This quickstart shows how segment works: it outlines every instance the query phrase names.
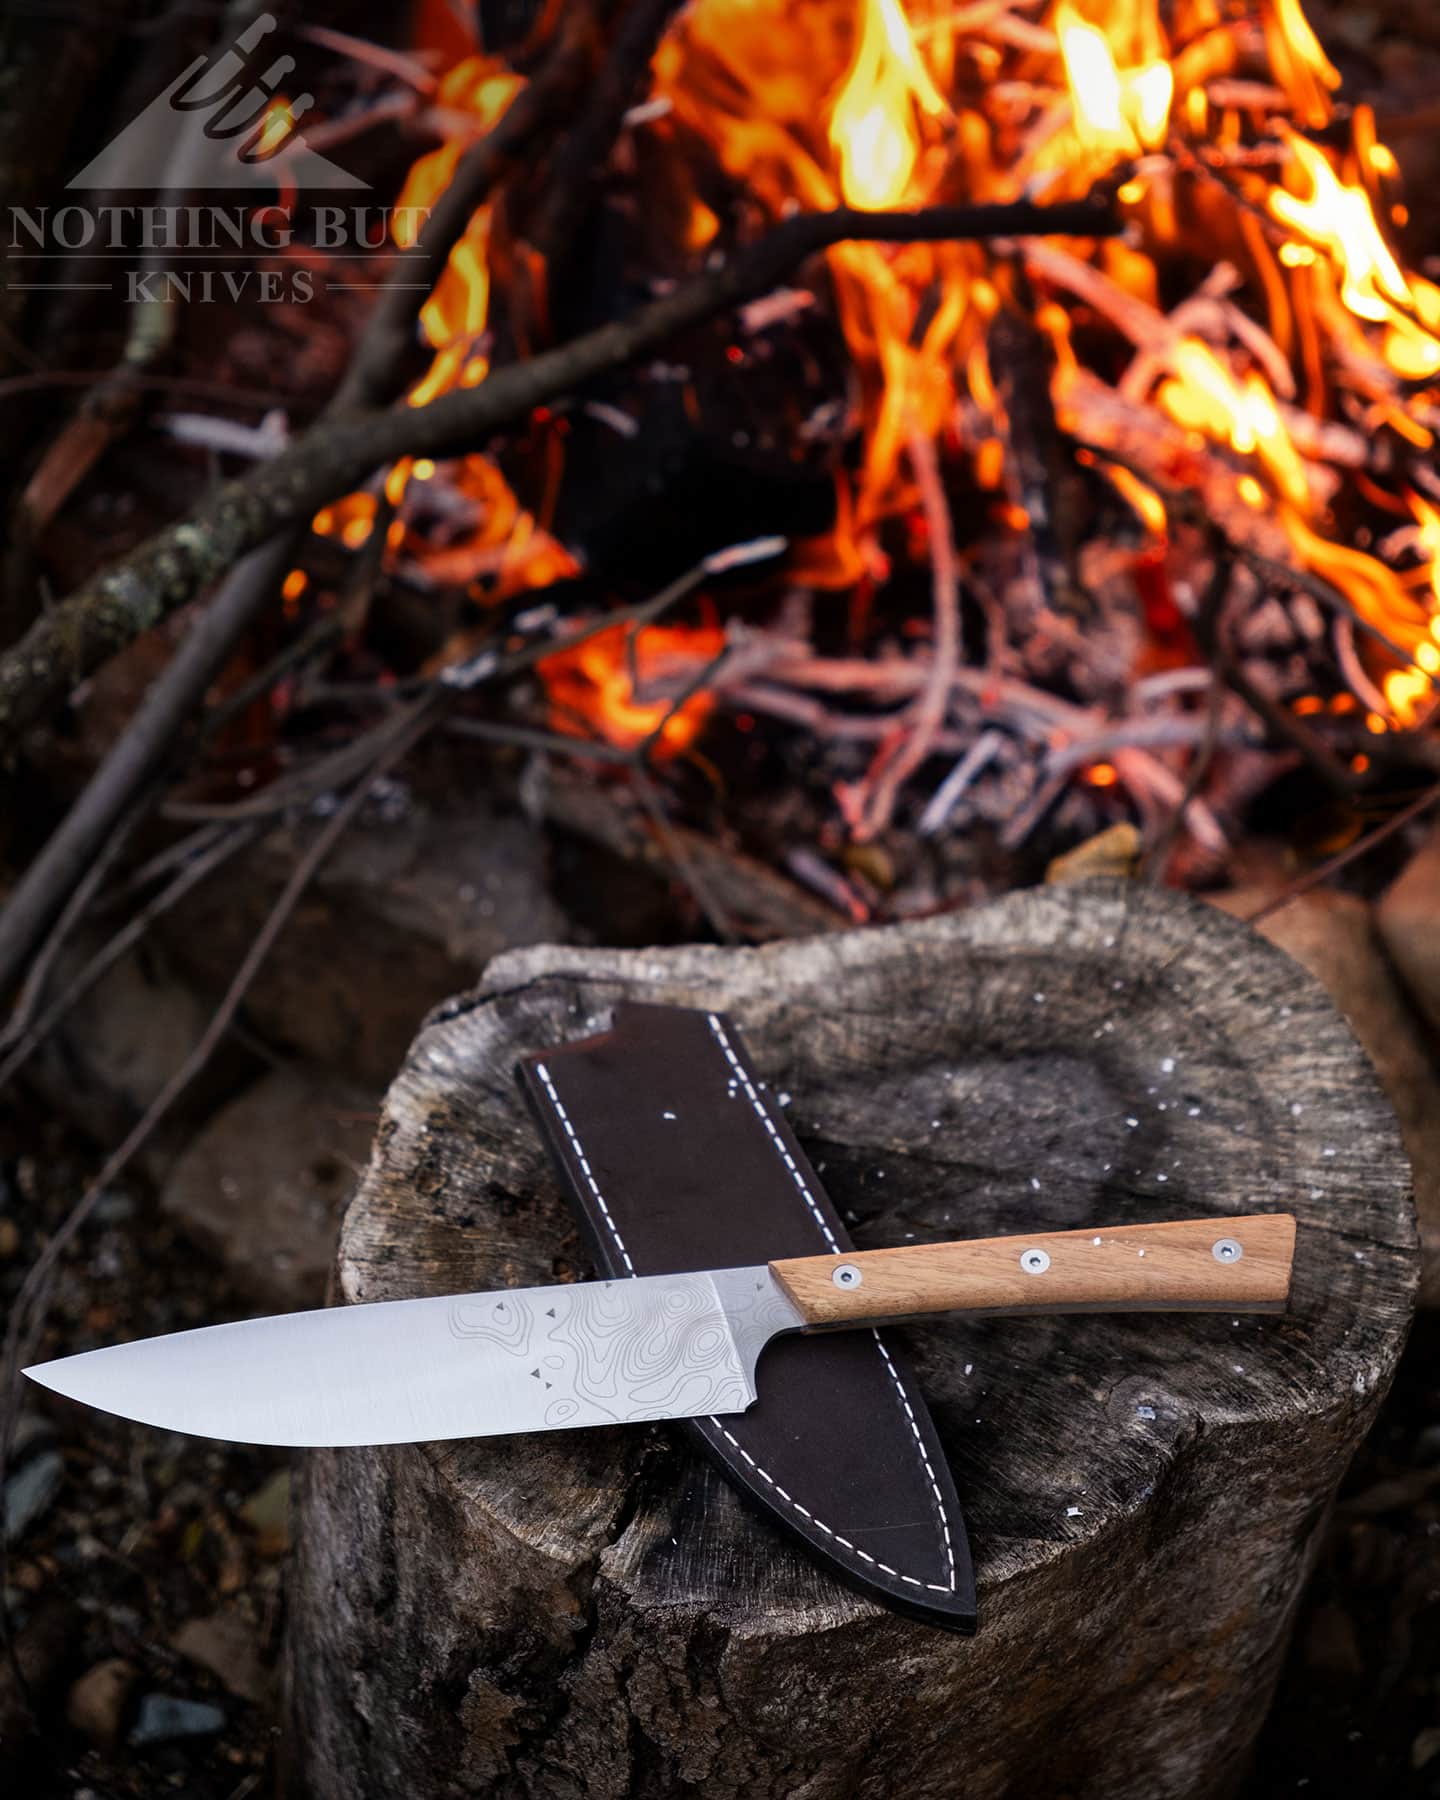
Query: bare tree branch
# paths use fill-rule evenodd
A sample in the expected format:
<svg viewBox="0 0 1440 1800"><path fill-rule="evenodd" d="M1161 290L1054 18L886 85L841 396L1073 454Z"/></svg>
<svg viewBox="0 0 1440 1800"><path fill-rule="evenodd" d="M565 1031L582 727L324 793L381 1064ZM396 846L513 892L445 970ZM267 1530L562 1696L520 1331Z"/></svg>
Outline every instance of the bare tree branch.
<svg viewBox="0 0 1440 1800"><path fill-rule="evenodd" d="M13 738L89 671L182 605L282 528L308 519L321 505L359 485L376 467L404 456L453 454L474 449L539 406L657 348L676 334L767 291L809 255L843 241L940 241L1035 235L1105 236L1118 228L1110 208L1090 201L1047 208L1024 202L882 213L847 209L793 217L729 260L716 265L634 314L525 362L497 371L477 387L450 392L425 405L321 421L280 455L221 487L186 519L165 529L53 609L0 659L0 743Z"/></svg>

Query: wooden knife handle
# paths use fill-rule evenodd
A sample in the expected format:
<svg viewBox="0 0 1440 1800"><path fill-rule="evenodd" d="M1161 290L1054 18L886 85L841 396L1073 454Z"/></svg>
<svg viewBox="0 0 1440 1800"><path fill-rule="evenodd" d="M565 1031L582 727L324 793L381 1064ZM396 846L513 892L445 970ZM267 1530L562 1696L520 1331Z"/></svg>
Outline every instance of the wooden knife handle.
<svg viewBox="0 0 1440 1800"><path fill-rule="evenodd" d="M834 1327L952 1311L1016 1314L1076 1311L1211 1310L1258 1312L1283 1310L1289 1293L1296 1224L1291 1214L1264 1214L951 1242L776 1261L769 1265L810 1327Z"/></svg>

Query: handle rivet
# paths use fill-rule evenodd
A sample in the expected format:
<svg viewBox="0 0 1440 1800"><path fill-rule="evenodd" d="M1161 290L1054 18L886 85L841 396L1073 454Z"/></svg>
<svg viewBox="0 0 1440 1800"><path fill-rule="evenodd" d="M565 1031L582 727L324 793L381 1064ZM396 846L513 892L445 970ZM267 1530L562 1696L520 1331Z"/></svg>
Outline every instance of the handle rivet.
<svg viewBox="0 0 1440 1800"><path fill-rule="evenodd" d="M1216 1241L1212 1248L1212 1255L1219 1263L1234 1263L1241 1259L1244 1253L1240 1242L1232 1238L1223 1238Z"/></svg>
<svg viewBox="0 0 1440 1800"><path fill-rule="evenodd" d="M1021 1269L1030 1274L1040 1274L1049 1269L1051 1262L1050 1256L1045 1250L1038 1248L1029 1248L1022 1252L1019 1259Z"/></svg>
<svg viewBox="0 0 1440 1800"><path fill-rule="evenodd" d="M863 1283L863 1273L855 1264L843 1263L833 1268L832 1281L836 1287L844 1289L856 1289Z"/></svg>

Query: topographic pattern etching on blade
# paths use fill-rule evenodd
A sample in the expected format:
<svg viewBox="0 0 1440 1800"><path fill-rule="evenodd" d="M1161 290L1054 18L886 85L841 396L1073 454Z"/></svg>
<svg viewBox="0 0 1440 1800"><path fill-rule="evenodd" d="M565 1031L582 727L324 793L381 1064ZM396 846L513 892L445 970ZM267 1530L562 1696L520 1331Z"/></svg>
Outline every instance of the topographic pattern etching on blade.
<svg viewBox="0 0 1440 1800"><path fill-rule="evenodd" d="M672 1276L653 1282L616 1281L578 1284L573 1287L458 1299L451 1307L450 1330L457 1339L482 1340L525 1365L524 1376L536 1384L546 1426L561 1427L583 1414L587 1422L606 1419L618 1423L746 1409L755 1393L711 1276L698 1274Z"/></svg>

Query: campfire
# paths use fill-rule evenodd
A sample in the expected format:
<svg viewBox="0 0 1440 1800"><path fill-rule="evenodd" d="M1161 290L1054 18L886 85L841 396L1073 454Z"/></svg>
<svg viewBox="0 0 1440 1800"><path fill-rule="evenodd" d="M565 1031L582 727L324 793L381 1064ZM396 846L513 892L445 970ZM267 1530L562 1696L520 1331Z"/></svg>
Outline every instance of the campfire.
<svg viewBox="0 0 1440 1800"><path fill-rule="evenodd" d="M193 765L174 817L270 782L272 812L363 765L401 699L442 695L445 730L539 760L543 809L565 826L619 807L601 840L658 852L715 927L751 931L759 915L727 921L681 866L680 836L773 873L830 923L945 908L1114 826L1170 881L1203 882L1220 871L1257 796L1297 769L1338 842L1431 768L1440 606L1440 287L1407 263L1399 163L1293 0L806 0L540 8L509 41L482 46L443 5L421 5L405 52L315 27L306 35L335 59L325 103L270 88L254 149L292 209L301 157L368 145L387 204L346 249L297 226L273 261L329 300L303 312L307 355L327 336L345 377L308 442L196 411L161 419L185 455L254 465L199 526L176 525L40 623L0 674L0 729L10 734L115 646L86 624L131 575L176 607L259 543L272 558L215 632L259 651L232 660L223 688L246 687L246 730ZM27 490L35 542L113 429L114 404L62 436ZM253 376L274 352L241 311L220 365ZM956 885L946 845L990 846L999 864ZM165 337L139 327L111 390L123 392ZM74 844L43 879L51 910L84 862ZM15 975L38 940L25 908L0 973Z"/></svg>
<svg viewBox="0 0 1440 1800"><path fill-rule="evenodd" d="M527 355L595 317L604 281L633 297L659 293L795 213L1108 197L1123 228L1110 237L836 244L770 293L597 393L543 408L496 451L396 461L369 489L315 515L313 531L358 551L376 529L396 581L465 594L467 619L430 662L437 670L473 654L528 595L631 591L647 555L588 558L580 530L596 468L617 469L627 530L646 529L625 480L648 470L645 505L667 507L654 438L687 430L714 441L705 551L764 529L787 543L745 590L701 591L681 620L605 631L540 663L551 729L672 756L702 757L706 732L778 731L804 739L832 797L822 840L863 842L905 825L927 836L986 820L1016 846L1057 806L1075 830L1134 815L1153 829L1178 808L1192 852L1223 850L1231 766L1262 743L1357 785L1380 751L1425 725L1440 664L1440 483L1432 456L1440 362L1440 288L1405 266L1392 241L1408 220L1395 162L1368 107L1344 103L1340 79L1295 0L1223 7L1214 0L937 4L930 0L695 0L665 30L639 97L562 253L542 260L523 168L475 209L419 314L430 361L409 390L414 405L485 380L495 358ZM491 130L526 89L519 67L554 28L546 17L521 56L473 51L443 70L430 105L446 141L414 164L398 200L402 218L437 204L465 147Z"/></svg>

